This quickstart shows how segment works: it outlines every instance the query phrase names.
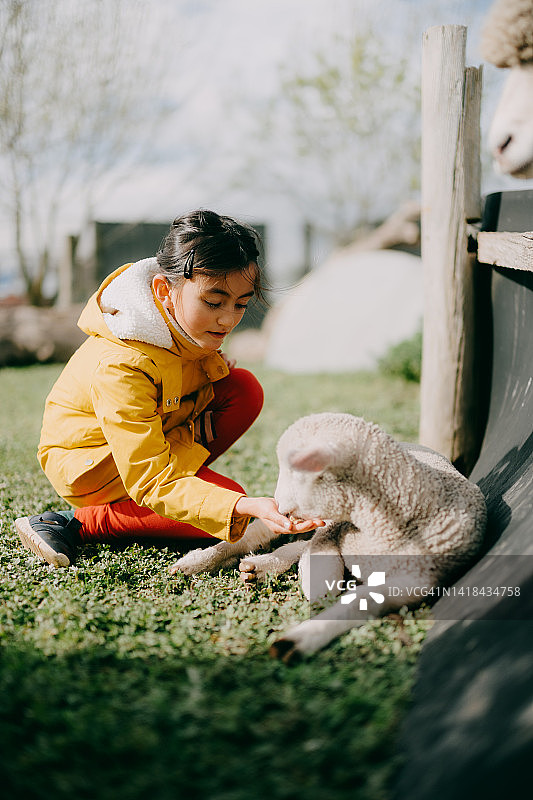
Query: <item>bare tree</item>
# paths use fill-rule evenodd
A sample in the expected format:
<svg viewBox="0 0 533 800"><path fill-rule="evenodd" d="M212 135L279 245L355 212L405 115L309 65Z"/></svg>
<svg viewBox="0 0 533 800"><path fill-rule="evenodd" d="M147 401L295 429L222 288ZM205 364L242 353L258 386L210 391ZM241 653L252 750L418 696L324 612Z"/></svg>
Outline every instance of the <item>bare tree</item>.
<svg viewBox="0 0 533 800"><path fill-rule="evenodd" d="M261 172L264 181L267 177L273 189L281 190L293 199L310 222L343 243L352 238L355 227L367 223L378 212L385 216L417 190L420 146L419 123L420 104L418 71L408 47L403 48L407 55L395 55L385 40L367 27L353 36L337 35L327 48L310 54L304 64L281 70L279 91L272 99L252 141L258 144L251 158L252 168ZM267 165L262 155L268 142L269 157Z"/></svg>
<svg viewBox="0 0 533 800"><path fill-rule="evenodd" d="M43 283L55 265L54 255L62 216L72 204L89 207L103 184L141 156L156 126L177 106L167 90L174 54L179 51L179 32L169 37L163 20L156 26L147 0L46 0L2 0L0 7L0 163L0 200L11 223L18 266L31 303L44 303Z"/></svg>

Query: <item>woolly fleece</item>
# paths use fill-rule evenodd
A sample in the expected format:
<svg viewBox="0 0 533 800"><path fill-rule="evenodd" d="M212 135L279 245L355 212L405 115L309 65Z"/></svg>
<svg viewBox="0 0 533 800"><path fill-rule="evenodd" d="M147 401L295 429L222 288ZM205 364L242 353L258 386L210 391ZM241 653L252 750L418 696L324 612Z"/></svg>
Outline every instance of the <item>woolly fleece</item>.
<svg viewBox="0 0 533 800"><path fill-rule="evenodd" d="M484 59L501 68L515 67L521 64L533 61L533 0L497 0L490 10L483 29L481 45L481 53Z"/></svg>
<svg viewBox="0 0 533 800"><path fill-rule="evenodd" d="M351 522L357 529L357 550L362 553L445 554L460 563L474 555L481 545L486 521L485 501L479 487L469 481L443 456L419 445L398 443L376 425L349 414L323 413L300 418L284 432L278 443L280 471L276 496L281 512L304 517L319 517L337 522Z"/></svg>
<svg viewBox="0 0 533 800"><path fill-rule="evenodd" d="M102 292L100 298L100 304L105 322L112 333L119 339L139 341L169 349L172 345L172 337L169 329L155 303L151 287L152 279L160 270L156 257L151 257L134 263L114 278Z"/></svg>

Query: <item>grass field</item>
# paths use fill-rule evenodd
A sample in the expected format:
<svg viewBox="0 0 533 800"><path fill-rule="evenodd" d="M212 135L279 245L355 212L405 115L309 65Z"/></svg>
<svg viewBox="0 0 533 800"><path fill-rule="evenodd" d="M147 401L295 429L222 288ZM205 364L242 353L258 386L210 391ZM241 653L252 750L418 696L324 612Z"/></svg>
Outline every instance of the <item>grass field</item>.
<svg viewBox="0 0 533 800"><path fill-rule="evenodd" d="M257 587L242 586L234 570L191 578L168 576L177 551L133 544L119 551L104 545L83 548L76 567L54 571L22 549L12 529L15 516L63 507L37 466L35 454L44 399L60 369L56 365L0 370L1 429L0 434L0 793L3 798L71 798L93 800L169 800L182 797L215 800L246 800L253 798L324 800L382 800L399 761L394 748L399 724L409 697L417 655L430 622L407 615L403 626L388 620L373 622L352 632L313 657L290 668L269 658L267 645L276 633L310 613L298 586L296 571ZM275 444L281 431L299 415L324 410L348 411L374 421L402 440L417 439L418 385L370 373L323 377L293 377L255 369L265 388L266 404L258 423L216 465L256 494L272 494L276 479Z"/></svg>

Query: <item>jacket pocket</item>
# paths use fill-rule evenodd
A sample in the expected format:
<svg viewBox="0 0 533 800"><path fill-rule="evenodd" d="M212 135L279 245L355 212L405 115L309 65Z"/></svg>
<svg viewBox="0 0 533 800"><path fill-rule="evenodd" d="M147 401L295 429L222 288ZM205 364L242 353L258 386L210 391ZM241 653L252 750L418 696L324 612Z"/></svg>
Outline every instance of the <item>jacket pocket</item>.
<svg viewBox="0 0 533 800"><path fill-rule="evenodd" d="M193 420L188 421L176 426L165 432L165 436L171 447L171 451L175 446L182 447L191 448L194 443L195 429Z"/></svg>
<svg viewBox="0 0 533 800"><path fill-rule="evenodd" d="M50 448L41 458L41 463L46 475L60 495L68 495L77 496L91 493L101 488L119 475L119 474L108 444L100 446L79 448L68 450L61 448Z"/></svg>

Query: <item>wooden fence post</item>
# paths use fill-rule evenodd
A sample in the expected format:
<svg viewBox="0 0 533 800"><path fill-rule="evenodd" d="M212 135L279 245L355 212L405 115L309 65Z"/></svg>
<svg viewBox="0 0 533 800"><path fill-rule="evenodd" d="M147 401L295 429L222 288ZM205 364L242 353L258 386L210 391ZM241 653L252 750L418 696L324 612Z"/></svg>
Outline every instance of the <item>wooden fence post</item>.
<svg viewBox="0 0 533 800"><path fill-rule="evenodd" d="M474 256L468 253L467 222L481 217L480 182L480 146L479 119L482 77L481 68L465 68L466 27L450 25L431 28L424 34L422 76L422 253L424 276L424 317L420 441L445 455L463 471L468 472L473 465L477 450L475 350L477 345L474 327Z"/></svg>

